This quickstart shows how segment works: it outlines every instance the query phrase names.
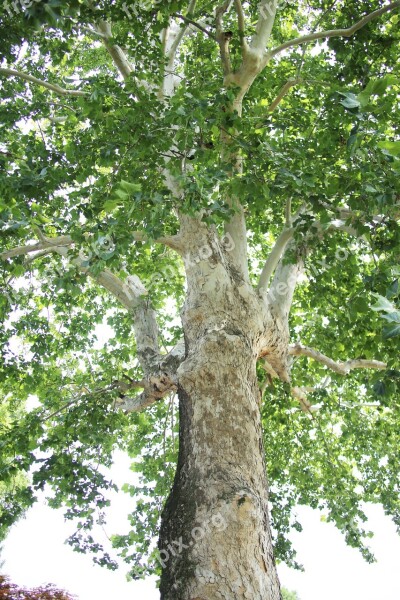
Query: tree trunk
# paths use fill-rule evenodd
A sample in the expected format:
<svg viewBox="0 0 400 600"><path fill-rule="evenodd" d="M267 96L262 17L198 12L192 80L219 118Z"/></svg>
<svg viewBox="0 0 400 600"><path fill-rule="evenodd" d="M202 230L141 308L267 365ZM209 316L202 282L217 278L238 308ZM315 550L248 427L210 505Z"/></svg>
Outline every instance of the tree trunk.
<svg viewBox="0 0 400 600"><path fill-rule="evenodd" d="M226 266L219 263L210 270L210 258L201 271L194 263L188 270L188 294L183 318L187 355L179 369L180 431L179 459L174 485L163 512L159 546L162 569L161 600L281 600L280 588L274 561L268 514L266 477L256 367L264 319L260 302L249 285L236 281Z"/></svg>

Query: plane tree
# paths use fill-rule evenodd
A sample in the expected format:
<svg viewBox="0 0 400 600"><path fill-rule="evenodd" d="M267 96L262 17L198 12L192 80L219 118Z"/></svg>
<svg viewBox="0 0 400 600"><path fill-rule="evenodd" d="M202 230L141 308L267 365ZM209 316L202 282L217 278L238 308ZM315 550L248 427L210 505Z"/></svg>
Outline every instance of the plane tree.
<svg viewBox="0 0 400 600"><path fill-rule="evenodd" d="M175 0L163 2L22 1L4 2L0 24L1 143L0 216L1 220L2 404L1 469L7 492L2 498L2 532L46 489L51 507L64 507L67 518L78 521L70 542L79 551L94 551L95 560L114 569L116 562L91 531L109 504L108 491L115 487L108 474L117 448L131 454L139 483L124 487L135 498L130 529L113 538L114 548L128 561L132 578L160 570L162 599L281 598L275 560L299 567L288 536L291 528L302 529L293 510L297 503L320 509L369 560L374 560L366 543L364 502L379 502L400 527L398 446L399 442L398 346L400 329L399 294L399 3L376 0L306 2ZM6 487L18 473L29 476L29 485ZM158 550L153 540L159 530Z"/></svg>

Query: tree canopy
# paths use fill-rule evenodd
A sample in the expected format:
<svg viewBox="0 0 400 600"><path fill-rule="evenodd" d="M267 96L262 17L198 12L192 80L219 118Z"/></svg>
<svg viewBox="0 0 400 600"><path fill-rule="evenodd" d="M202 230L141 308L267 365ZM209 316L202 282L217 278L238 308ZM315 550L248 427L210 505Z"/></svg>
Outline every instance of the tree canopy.
<svg viewBox="0 0 400 600"><path fill-rule="evenodd" d="M70 543L80 551L94 551L96 561L114 568L117 563L91 534L92 525L102 520L112 482L107 474L117 448L129 453L141 483L124 489L137 499L128 530L113 538L115 549L128 561L132 578L158 569L153 546L162 507L175 473L178 425L174 389L168 377L150 389L137 328L137 313L145 314L148 338L152 336L151 314L156 313L162 347L160 360L172 362L182 351L182 327L177 315L186 297L185 266L208 257L209 247L181 256L175 246L180 214L194 216L221 234L238 210L227 198L238 197L246 220L251 282L266 286L279 259L291 266L300 252L306 268L298 281L290 314L291 382L281 380L269 363L259 362L258 376L263 395L262 410L276 558L298 566L288 535L291 528L302 529L292 510L298 503L321 509L368 561L373 559L367 546L363 502L380 503L400 528L399 471L400 418L398 357L400 334L399 276L400 208L399 2L375 0L296 0L279 3L187 1L37 1L4 3L0 24L0 172L1 283L0 446L2 535L45 488L52 507L65 507L66 518L78 521ZM242 67L250 57L245 40L258 35L260 8L277 12L265 60L243 93ZM241 158L241 169L233 170L226 149ZM243 95L243 111L227 110L237 101L238 89ZM16 477L29 477L28 485L11 485ZM234 252L231 236L225 232L225 246Z"/></svg>

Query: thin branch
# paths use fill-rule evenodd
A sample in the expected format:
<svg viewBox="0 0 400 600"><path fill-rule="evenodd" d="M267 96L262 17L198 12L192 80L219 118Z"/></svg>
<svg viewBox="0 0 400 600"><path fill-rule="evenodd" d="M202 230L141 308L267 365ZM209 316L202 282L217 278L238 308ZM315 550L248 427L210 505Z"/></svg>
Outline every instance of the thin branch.
<svg viewBox="0 0 400 600"><path fill-rule="evenodd" d="M24 80L35 84L50 90L60 95L65 96L87 96L89 92L85 92L77 90L68 90L63 88L56 84L52 84L39 79L35 77L21 71L7 68L0 68L0 74L3 74L7 76L14 76Z"/></svg>
<svg viewBox="0 0 400 600"><path fill-rule="evenodd" d="M371 219L361 218L364 216L368 216L370 215L365 215L364 211L354 211L346 207L340 206L333 206L326 202L320 202L320 205L326 209L331 212L337 213L338 218L344 221L348 221L354 219L366 224L370 223L375 225L379 225L385 220L386 216L377 214L371 215ZM395 209L400 206L396 204L388 208L393 208Z"/></svg>
<svg viewBox="0 0 400 600"><path fill-rule="evenodd" d="M226 0L223 4L216 8L215 14L216 18L216 39L220 48L220 54L223 71L225 76L229 75L232 71L229 48L229 44L232 36L232 34L224 31L223 26L223 16L231 7L233 0Z"/></svg>
<svg viewBox="0 0 400 600"><path fill-rule="evenodd" d="M81 27L82 30L98 38L103 39L107 39L107 36L99 31L96 31L96 30L89 27Z"/></svg>
<svg viewBox="0 0 400 600"><path fill-rule="evenodd" d="M301 37L290 40L269 51L265 59L265 63L275 56L287 49L293 47L314 41L320 39L336 37L349 37L353 35L372 20L377 18L400 7L400 1L396 1L387 6L372 12L348 28L324 31L312 33Z"/></svg>
<svg viewBox="0 0 400 600"><path fill-rule="evenodd" d="M234 0L235 8L238 18L238 28L242 49L244 52L247 48L247 43L245 37L245 18L244 14L241 0Z"/></svg>
<svg viewBox="0 0 400 600"><path fill-rule="evenodd" d="M215 37L213 33L208 30L199 23L179 13L174 13L173 17L174 16L180 19L190 25L191 25L207 35L209 37L215 41Z"/></svg>
<svg viewBox="0 0 400 600"><path fill-rule="evenodd" d="M338 0L333 0L333 2L327 7L325 11L322 12L314 24L311 33L314 33L317 29L319 25L326 15L333 11L334 7ZM297 66L296 72L296 76L299 77L304 64L304 61L307 50L307 45L304 45L300 59Z"/></svg>
<svg viewBox="0 0 400 600"><path fill-rule="evenodd" d="M273 248L270 253L261 273L257 289L262 292L267 290L270 279L278 264L285 250L288 243L293 237L295 229L293 227L288 229L284 229L279 236Z"/></svg>
<svg viewBox="0 0 400 600"><path fill-rule="evenodd" d="M49 421L62 412L71 406L82 398L81 394L76 396L72 397L72 399L68 402L63 405L58 409L54 411L48 415L44 417L41 418L42 422L46 422Z"/></svg>
<svg viewBox="0 0 400 600"><path fill-rule="evenodd" d="M131 310L137 307L141 295L127 283L117 277L110 271L106 269L95 276L86 265L84 259L79 256L70 261L84 273L92 278L109 291L127 308ZM54 238L47 238L41 234L42 241L37 244L18 247L6 252L0 254L0 259L4 260L38 251L38 255L34 257L42 256L46 253L56 253L65 257L68 255L69 247L74 243L69 236L65 236Z"/></svg>
<svg viewBox="0 0 400 600"><path fill-rule="evenodd" d="M303 81L301 78L291 78L283 85L274 101L271 103L267 109L267 112L273 112L293 86L297 85Z"/></svg>
<svg viewBox="0 0 400 600"><path fill-rule="evenodd" d="M285 208L285 222L286 228L290 228L291 227L292 219L291 211L292 205L292 198L290 197L288 197Z"/></svg>
<svg viewBox="0 0 400 600"><path fill-rule="evenodd" d="M270 105L267 109L267 112L273 112L283 99L290 90L293 87L300 84L313 84L325 86L331 86L328 82L317 80L304 79L299 77L292 77L283 85L274 101Z"/></svg>
<svg viewBox="0 0 400 600"><path fill-rule="evenodd" d="M315 390L313 388L297 387L291 387L291 393L294 398L299 401L301 409L303 412L311 414L318 411L318 407L313 406L309 401L307 397L307 393Z"/></svg>
<svg viewBox="0 0 400 600"><path fill-rule="evenodd" d="M367 369L384 370L388 366L384 363L376 360L356 359L350 360L343 362L337 362L326 356L318 351L300 344L295 344L288 349L290 355L295 356L306 356L315 360L323 364L335 372L341 375L347 375L352 369Z"/></svg>

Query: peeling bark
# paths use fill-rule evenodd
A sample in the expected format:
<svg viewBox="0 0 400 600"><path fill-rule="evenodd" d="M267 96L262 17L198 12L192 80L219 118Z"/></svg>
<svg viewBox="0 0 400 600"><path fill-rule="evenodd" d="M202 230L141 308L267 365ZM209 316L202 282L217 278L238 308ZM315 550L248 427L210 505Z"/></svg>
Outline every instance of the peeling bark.
<svg viewBox="0 0 400 600"><path fill-rule="evenodd" d="M180 452L175 482L163 513L159 544L160 560L163 570L161 589L161 600L245 600L281 600L280 589L274 562L268 515L268 496L260 412L260 396L256 374L256 362L262 347L268 346L273 356L271 340L280 338L280 331L267 339L265 333L275 329L275 322L263 301L235 268L215 234L188 219L182 231L198 246L207 243L213 253L207 259L187 264L188 296L182 316L186 343L186 357L178 369L178 393L180 401Z"/></svg>

